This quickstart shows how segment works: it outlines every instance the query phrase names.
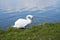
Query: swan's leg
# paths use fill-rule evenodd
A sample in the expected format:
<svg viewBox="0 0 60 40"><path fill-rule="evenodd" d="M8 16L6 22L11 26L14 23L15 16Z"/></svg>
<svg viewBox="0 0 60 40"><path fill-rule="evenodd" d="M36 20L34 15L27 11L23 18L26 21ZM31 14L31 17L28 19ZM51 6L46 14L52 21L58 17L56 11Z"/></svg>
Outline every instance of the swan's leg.
<svg viewBox="0 0 60 40"><path fill-rule="evenodd" d="M22 28L18 28L21 29L26 29L26 27L20 27Z"/></svg>

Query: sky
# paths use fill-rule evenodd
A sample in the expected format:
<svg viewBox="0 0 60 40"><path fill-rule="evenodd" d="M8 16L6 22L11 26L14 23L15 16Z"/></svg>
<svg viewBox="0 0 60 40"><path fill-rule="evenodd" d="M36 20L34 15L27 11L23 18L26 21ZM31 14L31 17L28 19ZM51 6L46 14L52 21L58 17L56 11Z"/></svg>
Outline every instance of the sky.
<svg viewBox="0 0 60 40"><path fill-rule="evenodd" d="M60 1L58 0L0 0L0 9L8 11L18 11L24 8L31 9L31 8L35 8L35 7L41 10L43 10L47 7L58 7L56 6L60 4Z"/></svg>

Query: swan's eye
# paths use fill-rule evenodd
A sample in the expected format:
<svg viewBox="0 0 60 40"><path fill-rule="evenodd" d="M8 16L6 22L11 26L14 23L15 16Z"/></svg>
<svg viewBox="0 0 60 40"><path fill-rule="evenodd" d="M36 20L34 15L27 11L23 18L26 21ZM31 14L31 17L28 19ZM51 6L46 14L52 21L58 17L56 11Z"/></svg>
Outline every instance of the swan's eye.
<svg viewBox="0 0 60 40"><path fill-rule="evenodd" d="M31 20L31 17L27 17L30 18Z"/></svg>

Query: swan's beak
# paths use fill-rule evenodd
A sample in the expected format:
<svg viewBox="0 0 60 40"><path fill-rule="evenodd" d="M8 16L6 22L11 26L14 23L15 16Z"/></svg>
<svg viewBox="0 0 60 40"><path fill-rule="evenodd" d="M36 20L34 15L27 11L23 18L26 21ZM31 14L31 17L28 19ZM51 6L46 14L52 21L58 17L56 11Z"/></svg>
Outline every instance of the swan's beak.
<svg viewBox="0 0 60 40"><path fill-rule="evenodd" d="M32 19L33 21L33 17L32 15Z"/></svg>
<svg viewBox="0 0 60 40"><path fill-rule="evenodd" d="M33 17L32 20L34 19Z"/></svg>

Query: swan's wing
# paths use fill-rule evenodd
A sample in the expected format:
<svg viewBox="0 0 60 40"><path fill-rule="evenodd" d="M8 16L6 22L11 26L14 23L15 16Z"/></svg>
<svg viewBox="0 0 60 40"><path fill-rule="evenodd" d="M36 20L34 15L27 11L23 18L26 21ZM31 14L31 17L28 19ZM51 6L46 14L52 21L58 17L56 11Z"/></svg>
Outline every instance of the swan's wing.
<svg viewBox="0 0 60 40"><path fill-rule="evenodd" d="M20 24L26 21L25 19L19 19L14 23L17 24L19 23Z"/></svg>
<svg viewBox="0 0 60 40"><path fill-rule="evenodd" d="M28 24L27 20L23 19L19 19L15 22L15 26L20 27L24 27Z"/></svg>

